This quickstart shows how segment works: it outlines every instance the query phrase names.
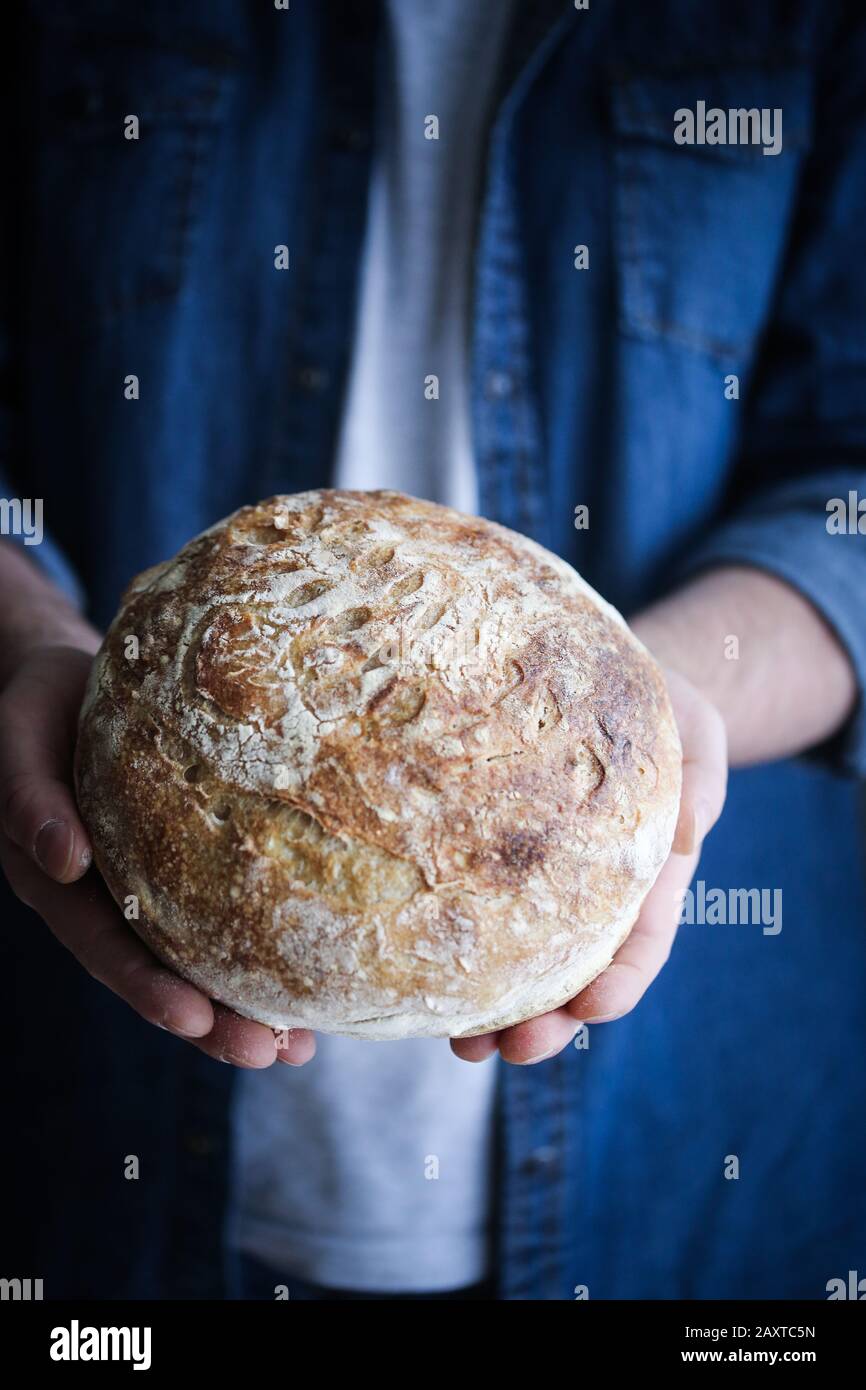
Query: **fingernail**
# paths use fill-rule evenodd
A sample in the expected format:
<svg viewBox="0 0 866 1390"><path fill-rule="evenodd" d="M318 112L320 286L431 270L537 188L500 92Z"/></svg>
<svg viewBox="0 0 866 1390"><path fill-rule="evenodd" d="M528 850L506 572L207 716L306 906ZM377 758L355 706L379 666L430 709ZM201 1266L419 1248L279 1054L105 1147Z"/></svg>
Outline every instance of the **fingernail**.
<svg viewBox="0 0 866 1390"><path fill-rule="evenodd" d="M228 1052L226 1053L217 1055L217 1060L223 1063L243 1069L257 1070L264 1069L264 1065L238 1054Z"/></svg>
<svg viewBox="0 0 866 1390"><path fill-rule="evenodd" d="M529 1058L519 1065L528 1066L535 1065L549 1059L558 1054L571 1044L575 1036L577 1029L570 1039L558 1045L543 1054Z"/></svg>
<svg viewBox="0 0 866 1390"><path fill-rule="evenodd" d="M173 1035L188 1041L200 1041L206 1034L206 1032L193 1032L182 1029L176 1025L170 1023L168 1024L159 1024L158 1026L163 1027Z"/></svg>
<svg viewBox="0 0 866 1390"><path fill-rule="evenodd" d="M686 816L678 822L672 848L674 853L682 855L689 855L693 852L698 839L698 829L695 808L690 808Z"/></svg>
<svg viewBox="0 0 866 1390"><path fill-rule="evenodd" d="M34 844L34 855L41 868L53 878L62 878L68 868L73 846L73 839L68 823L58 819L50 819L43 824L37 833Z"/></svg>
<svg viewBox="0 0 866 1390"><path fill-rule="evenodd" d="M171 1036L175 1036L181 1039L191 1041L199 1039L202 1035L188 1032L181 1029L170 1022L153 1019L153 1026L167 1033Z"/></svg>
<svg viewBox="0 0 866 1390"><path fill-rule="evenodd" d="M616 1013L609 1013L611 1014L585 1017L583 1021L584 1025L605 1023L617 1020L620 1015Z"/></svg>

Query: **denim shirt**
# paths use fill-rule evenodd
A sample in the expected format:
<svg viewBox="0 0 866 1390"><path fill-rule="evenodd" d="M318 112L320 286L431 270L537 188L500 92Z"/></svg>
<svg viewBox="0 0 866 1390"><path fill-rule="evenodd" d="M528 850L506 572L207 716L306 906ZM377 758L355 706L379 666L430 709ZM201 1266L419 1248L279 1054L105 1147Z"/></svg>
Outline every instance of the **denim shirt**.
<svg viewBox="0 0 866 1390"><path fill-rule="evenodd" d="M812 599L839 635L866 686L866 540L827 529L827 500L866 496L866 97L866 34L854 8L832 3L573 3L520 5L500 80L477 217L471 327L471 399L481 512L550 546L627 612L708 565L745 562L779 575ZM129 578L241 503L329 482L351 343L381 51L378 4L296 0L288 10L216 0L130 7L113 0L51 0L5 16L4 129L15 134L3 224L1 494L44 498L47 540L28 552L105 624ZM866 770L866 733L861 706L842 734L808 760L735 773L724 818L708 842L698 876L711 888L781 890L785 914L778 925L684 925L662 976L627 1020L589 1030L589 1042L535 1068L501 1067L495 1271L503 1298L825 1297L826 1284L866 1259L866 1074L866 930L858 781ZM5 1242L6 1273L44 1278L46 1296L219 1297L226 1292L225 1220L231 1192L231 1071L142 1023L87 977L7 894L3 1011L23 1043L5 1105L14 1120L15 1208ZM674 112L705 107L782 110L782 146L675 143ZM126 1155L139 1156L140 1179L124 1179Z"/></svg>

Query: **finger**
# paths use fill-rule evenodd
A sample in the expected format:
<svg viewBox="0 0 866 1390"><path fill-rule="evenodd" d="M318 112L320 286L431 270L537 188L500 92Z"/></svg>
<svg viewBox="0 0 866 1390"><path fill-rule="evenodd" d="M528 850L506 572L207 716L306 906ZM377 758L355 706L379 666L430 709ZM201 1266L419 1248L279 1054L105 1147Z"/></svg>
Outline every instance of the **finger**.
<svg viewBox="0 0 866 1390"><path fill-rule="evenodd" d="M278 1032L276 1036L277 1061L290 1066L300 1066L305 1064L314 1057L316 1050L315 1034L306 1029L290 1029Z"/></svg>
<svg viewBox="0 0 866 1390"><path fill-rule="evenodd" d="M217 1060L248 1069L262 1069L276 1062L277 1052L274 1031L266 1026L241 1017L223 1005L213 1003L213 1026L206 1036L191 1040L201 1051Z"/></svg>
<svg viewBox="0 0 866 1390"><path fill-rule="evenodd" d="M65 884L76 880L84 874L93 858L89 838L80 818L71 787L74 725L91 661L87 653L71 651L51 654L51 658L9 682L0 705L0 824L4 833L52 878Z"/></svg>
<svg viewBox="0 0 866 1390"><path fill-rule="evenodd" d="M160 964L122 918L104 886L94 873L81 882L61 887L51 882L20 849L6 841L0 843L0 861L15 893L41 916L52 932L92 976L114 992L147 1021L189 1040L210 1033L214 1022L212 1004L200 991Z"/></svg>
<svg viewBox="0 0 866 1390"><path fill-rule="evenodd" d="M667 672L667 678L675 710L683 751L681 800L672 849L674 854L689 855L696 850L719 817L725 800L727 777L727 740L724 722L718 711L704 699L697 699L687 682L676 673Z"/></svg>
<svg viewBox="0 0 866 1390"><path fill-rule="evenodd" d="M529 1065L543 1061L563 1050L573 1040L580 1022L563 1007L503 1030L499 1034L498 1045L500 1054L506 1062L521 1065Z"/></svg>
<svg viewBox="0 0 866 1390"><path fill-rule="evenodd" d="M672 855L663 868L649 896L645 901L633 930L608 967L585 989L564 1007L572 1017L585 1023L609 1022L624 1015L633 1009L667 961L676 935L683 896L690 882L699 857L696 853L690 856Z"/></svg>
<svg viewBox="0 0 866 1390"><path fill-rule="evenodd" d="M499 1034L496 1031L465 1038L451 1038L450 1043L451 1049L457 1057L468 1062L480 1062L485 1060L496 1053Z"/></svg>

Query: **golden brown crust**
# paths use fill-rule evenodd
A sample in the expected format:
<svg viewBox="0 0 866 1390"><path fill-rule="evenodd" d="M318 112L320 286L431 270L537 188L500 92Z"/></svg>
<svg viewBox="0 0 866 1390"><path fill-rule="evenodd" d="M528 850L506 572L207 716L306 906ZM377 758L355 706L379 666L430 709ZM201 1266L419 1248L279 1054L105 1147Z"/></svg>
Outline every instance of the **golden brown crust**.
<svg viewBox="0 0 866 1390"><path fill-rule="evenodd" d="M549 1008L599 973L621 942L670 848L679 797L680 749L662 676L620 618L563 562L505 528L398 494L322 491L269 500L235 514L132 583L95 665L82 716L77 764L79 799L100 868L118 902L133 893L142 905L138 929L156 952L217 998L276 1027L302 1025L371 1037L473 1033Z"/></svg>

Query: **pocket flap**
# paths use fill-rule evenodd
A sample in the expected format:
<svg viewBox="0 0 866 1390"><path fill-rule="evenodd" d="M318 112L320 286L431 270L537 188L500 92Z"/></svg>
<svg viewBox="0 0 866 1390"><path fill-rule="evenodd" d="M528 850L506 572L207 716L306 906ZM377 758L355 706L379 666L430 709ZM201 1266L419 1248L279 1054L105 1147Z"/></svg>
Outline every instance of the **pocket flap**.
<svg viewBox="0 0 866 1390"><path fill-rule="evenodd" d="M618 75L612 87L612 117L615 130L620 135L681 148L699 156L739 160L762 157L764 146L761 128L761 113L765 113L763 136L772 133L773 125L781 122L782 148L805 149L811 144L811 73L804 67L772 68L746 67L665 75ZM693 113L695 143L679 142L675 137L678 112ZM723 136L721 142L701 142L700 135ZM680 119L681 130L686 131L686 122Z"/></svg>

